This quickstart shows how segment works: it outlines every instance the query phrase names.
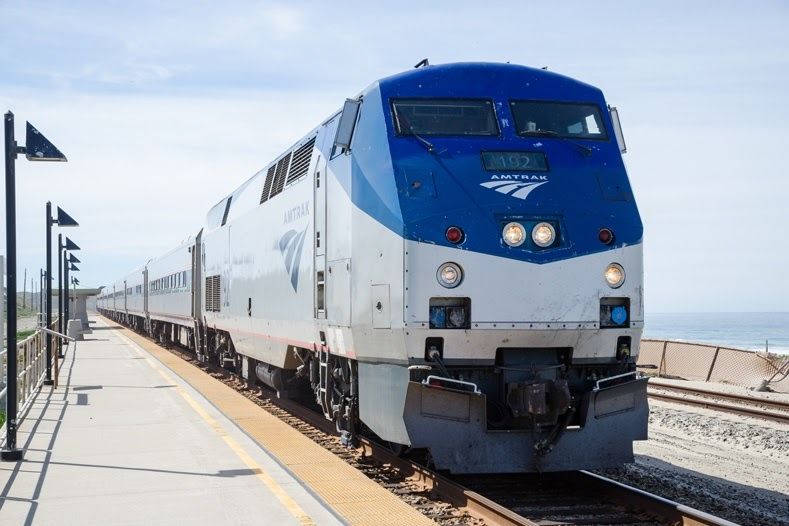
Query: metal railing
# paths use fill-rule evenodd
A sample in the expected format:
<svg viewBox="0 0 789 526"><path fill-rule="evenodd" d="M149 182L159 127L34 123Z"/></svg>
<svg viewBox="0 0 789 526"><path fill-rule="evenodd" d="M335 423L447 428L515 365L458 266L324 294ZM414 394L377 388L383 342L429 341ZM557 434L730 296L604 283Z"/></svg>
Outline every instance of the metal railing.
<svg viewBox="0 0 789 526"><path fill-rule="evenodd" d="M19 374L17 380L17 386L19 409L23 408L32 395L37 389L42 381L46 371L45 340L41 331L37 332L17 344L17 360ZM3 387L0 393L0 406L5 406L5 400L7 392L7 365L8 353L4 348L0 357L0 371L2 369Z"/></svg>
<svg viewBox="0 0 789 526"><path fill-rule="evenodd" d="M34 334L22 341L17 343L17 368L19 372L17 378L17 415L23 415L33 398L40 388L46 376L46 333L53 335L52 358L53 364L53 377L57 379L58 351L63 341L73 341L75 339L52 330L39 326ZM7 364L8 356L7 349L3 348L0 353L0 408L5 409L8 385L7 372ZM4 432L0 437L1 443L5 435ZM5 428L4 424L0 429ZM56 321L53 326L57 325Z"/></svg>

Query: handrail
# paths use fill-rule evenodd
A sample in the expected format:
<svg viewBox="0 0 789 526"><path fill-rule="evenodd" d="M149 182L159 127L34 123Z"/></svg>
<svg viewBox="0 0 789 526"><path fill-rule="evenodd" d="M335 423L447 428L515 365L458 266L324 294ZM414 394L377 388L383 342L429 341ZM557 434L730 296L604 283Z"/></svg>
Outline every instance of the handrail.
<svg viewBox="0 0 789 526"><path fill-rule="evenodd" d="M18 375L16 381L17 389L18 421L20 421L32 402L34 395L40 388L46 376L46 353L45 332L67 341L76 341L75 339L44 327L38 326L35 333L17 344ZM0 349L0 358L0 400L6 399L8 388L5 365L8 358L7 349ZM56 375L58 364L57 353L54 353L53 361ZM5 439L5 432L0 437L0 446ZM0 430L6 428L4 423Z"/></svg>
<svg viewBox="0 0 789 526"><path fill-rule="evenodd" d="M76 339L74 338L53 330L45 328L46 327L40 326L37 329L46 333L50 334L54 336L57 336L70 341L76 341Z"/></svg>

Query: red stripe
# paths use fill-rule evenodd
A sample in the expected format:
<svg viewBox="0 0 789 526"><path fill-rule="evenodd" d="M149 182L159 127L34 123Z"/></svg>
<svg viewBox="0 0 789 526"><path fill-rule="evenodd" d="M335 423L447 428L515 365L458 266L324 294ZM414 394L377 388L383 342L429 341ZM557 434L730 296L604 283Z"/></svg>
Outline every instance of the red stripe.
<svg viewBox="0 0 789 526"><path fill-rule="evenodd" d="M193 318L190 317L164 313L156 312L150 312L149 310L149 315L155 315L160 316L177 318L186 320L190 321L193 321Z"/></svg>
<svg viewBox="0 0 789 526"><path fill-rule="evenodd" d="M327 351L332 354L342 355L341 353L335 352L327 346L322 346L314 342L303 341L294 339L285 338L268 334L238 329L232 329L215 325L214 328L228 332L235 332L252 336L275 341L303 348ZM357 357L352 350L347 350L346 355L353 358Z"/></svg>

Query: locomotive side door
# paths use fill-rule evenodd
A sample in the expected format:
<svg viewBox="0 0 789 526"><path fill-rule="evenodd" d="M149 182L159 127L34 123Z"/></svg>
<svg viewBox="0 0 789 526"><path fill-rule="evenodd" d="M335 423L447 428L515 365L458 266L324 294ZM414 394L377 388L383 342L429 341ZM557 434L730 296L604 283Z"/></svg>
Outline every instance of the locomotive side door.
<svg viewBox="0 0 789 526"><path fill-rule="evenodd" d="M202 228L196 237L194 244L190 247L191 257L191 277L190 275L192 297L191 314L192 318L202 321L202 255Z"/></svg>
<svg viewBox="0 0 789 526"><path fill-rule="evenodd" d="M326 319L326 246L327 242L326 229L326 211L327 163L324 155L319 152L313 179L314 199L314 234L313 238L314 254L314 316L318 319ZM323 139L325 143L329 141L327 131L335 129L330 122L324 129Z"/></svg>

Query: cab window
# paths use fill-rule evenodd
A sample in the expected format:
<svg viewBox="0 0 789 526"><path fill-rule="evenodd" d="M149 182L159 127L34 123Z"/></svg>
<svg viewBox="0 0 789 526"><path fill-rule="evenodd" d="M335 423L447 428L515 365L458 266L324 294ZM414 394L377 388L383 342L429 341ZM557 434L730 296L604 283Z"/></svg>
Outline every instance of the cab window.
<svg viewBox="0 0 789 526"><path fill-rule="evenodd" d="M538 101L511 101L510 106L515 122L518 134L522 136L539 136L548 137L553 136L570 138L593 139L607 139L607 134L598 105L594 104Z"/></svg>
<svg viewBox="0 0 789 526"><path fill-rule="evenodd" d="M454 136L497 136L499 132L492 101L488 100L468 99L392 99L393 119L397 135Z"/></svg>

